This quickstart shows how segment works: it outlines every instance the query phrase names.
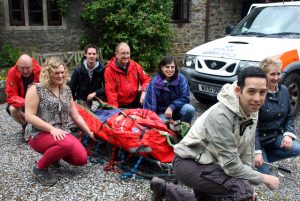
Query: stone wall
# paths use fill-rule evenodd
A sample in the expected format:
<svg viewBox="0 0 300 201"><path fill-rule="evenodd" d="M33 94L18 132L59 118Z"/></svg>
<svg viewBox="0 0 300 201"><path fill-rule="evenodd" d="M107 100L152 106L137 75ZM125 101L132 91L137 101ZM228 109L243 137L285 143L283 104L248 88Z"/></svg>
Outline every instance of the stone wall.
<svg viewBox="0 0 300 201"><path fill-rule="evenodd" d="M225 29L227 25L235 25L240 21L242 1L240 0L190 0L190 23L173 24L174 29L177 34L177 38L174 42L173 54L175 55L179 62L179 65L181 65L184 58L184 54L189 50L197 46L209 41L225 36ZM206 21L207 17L206 14L207 2L210 2L209 11L209 22ZM205 28L209 29L207 31L208 35L206 36Z"/></svg>
<svg viewBox="0 0 300 201"><path fill-rule="evenodd" d="M83 22L80 18L80 13L83 7L83 1L79 0L71 0L70 3L68 14L66 18L64 19L65 21L64 25L60 27L45 27L35 28L37 27L21 28L23 27L12 28L5 26L4 7L4 3L2 0L0 3L0 44L11 44L22 49L24 51L28 52L33 51L44 52L67 51L71 51L78 50L79 46L80 38L88 31L84 26Z"/></svg>
<svg viewBox="0 0 300 201"><path fill-rule="evenodd" d="M184 53L197 46L206 42L205 38L210 41L225 35L225 27L230 24L235 24L240 20L241 4L242 0L190 0L190 23L172 23L177 36L174 42L173 54L177 57L179 61L183 60ZM91 0L71 0L68 14L65 20L65 25L57 28L49 27L51 28L46 27L42 29L20 30L10 29L5 26L4 15L4 5L3 1L0 1L0 44L6 44L8 43L19 47L27 52L32 51L44 52L67 51L73 51L79 49L80 38L88 32L94 34L97 39L96 33L84 27L84 23L80 18L80 13L83 7L83 3ZM206 15L207 1L210 1L209 18L209 22L206 21L207 17ZM206 27L208 27L207 32L205 32ZM206 37L205 33L209 34Z"/></svg>

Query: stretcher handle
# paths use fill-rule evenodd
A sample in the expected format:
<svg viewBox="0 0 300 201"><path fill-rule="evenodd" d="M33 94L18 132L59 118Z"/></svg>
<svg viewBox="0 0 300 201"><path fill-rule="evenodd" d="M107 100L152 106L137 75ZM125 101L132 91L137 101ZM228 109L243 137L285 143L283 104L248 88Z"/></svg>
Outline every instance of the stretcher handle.
<svg viewBox="0 0 300 201"><path fill-rule="evenodd" d="M263 164L265 164L271 167L277 168L278 170L291 174L292 173L291 170L288 169L281 166L277 166L269 163L267 162L263 162Z"/></svg>

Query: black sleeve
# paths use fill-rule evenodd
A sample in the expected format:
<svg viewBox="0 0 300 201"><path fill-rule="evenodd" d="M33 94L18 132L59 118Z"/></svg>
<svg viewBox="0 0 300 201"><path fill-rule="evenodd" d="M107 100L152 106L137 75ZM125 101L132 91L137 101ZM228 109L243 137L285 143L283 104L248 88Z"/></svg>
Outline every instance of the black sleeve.
<svg viewBox="0 0 300 201"><path fill-rule="evenodd" d="M75 101L76 99L76 93L78 85L79 73L78 69L75 69L71 77L70 83L69 85L72 92L72 96Z"/></svg>

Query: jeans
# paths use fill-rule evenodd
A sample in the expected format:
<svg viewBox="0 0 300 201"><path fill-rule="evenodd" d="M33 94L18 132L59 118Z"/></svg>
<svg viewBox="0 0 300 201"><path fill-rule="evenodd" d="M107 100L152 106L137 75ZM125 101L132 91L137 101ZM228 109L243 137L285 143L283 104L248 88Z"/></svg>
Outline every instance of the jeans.
<svg viewBox="0 0 300 201"><path fill-rule="evenodd" d="M179 119L184 122L190 123L190 125L195 113L195 109L192 105L188 104L184 104L180 109L173 111L172 119L175 120L179 120ZM159 114L160 119L165 122L168 120L163 113L161 114Z"/></svg>
<svg viewBox="0 0 300 201"><path fill-rule="evenodd" d="M271 143L261 147L262 151L263 160L266 162L273 162L288 158L295 157L300 155L300 144L298 141L294 140L293 139L293 144L291 149L289 150L282 148L280 146L284 136L283 135L279 135L274 142ZM258 171L265 174L271 174L271 169L268 165L264 165L262 166L257 168Z"/></svg>

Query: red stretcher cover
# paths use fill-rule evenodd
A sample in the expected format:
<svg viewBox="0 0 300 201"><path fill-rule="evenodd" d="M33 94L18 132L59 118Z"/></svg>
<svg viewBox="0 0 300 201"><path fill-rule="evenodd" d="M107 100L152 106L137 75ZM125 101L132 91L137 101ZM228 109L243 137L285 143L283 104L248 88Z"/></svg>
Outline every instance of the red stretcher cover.
<svg viewBox="0 0 300 201"><path fill-rule="evenodd" d="M111 116L106 122L102 122L95 114L88 110L77 104L77 109L91 130L99 137L115 146L123 149L131 153L136 153L141 156L148 157L150 156L164 163L168 163L172 162L174 155L173 147L168 144L166 136L170 135L177 136L172 131L168 129L166 124L159 118L157 114L152 111L143 109L126 109Z"/></svg>

